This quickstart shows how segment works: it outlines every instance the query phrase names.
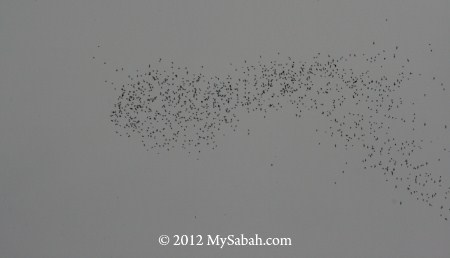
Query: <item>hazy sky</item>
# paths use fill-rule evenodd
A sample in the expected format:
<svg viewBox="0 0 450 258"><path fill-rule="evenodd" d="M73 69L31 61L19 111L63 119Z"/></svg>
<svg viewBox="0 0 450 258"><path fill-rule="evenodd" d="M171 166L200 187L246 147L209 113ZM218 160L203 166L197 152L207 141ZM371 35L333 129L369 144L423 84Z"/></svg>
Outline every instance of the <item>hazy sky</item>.
<svg viewBox="0 0 450 258"><path fill-rule="evenodd" d="M261 114L244 116L237 131L218 138L218 149L192 156L181 150L165 152L146 151L138 141L117 135L109 117L117 96L110 82L127 82L127 76L163 58L194 70L204 65L206 74L224 77L230 70L229 63L256 62L261 54L268 60L279 54L307 61L317 53L339 56L398 47L402 57L411 58L410 71L423 74L423 79L410 81L404 99L417 100L419 118L434 118L431 129L418 132L429 141L430 151L424 153L424 159L435 158L444 143L450 145L450 134L435 134L443 121L450 121L450 0L377 0L300 0L296 1L240 0L131 0L125 1L107 0L0 0L0 257L343 257L450 257L450 222L441 219L438 208L431 208L385 181L380 170L362 171L358 148L344 153L330 147L313 132L315 128L328 124L313 114L294 120L288 111L264 118ZM210 246L161 246L158 242L159 235L259 235L263 237L290 237L293 246L232 246L221 248ZM450 187L450 157L441 156L442 162L429 169L436 175L442 175ZM434 76L449 89L444 91L428 84ZM114 72L123 67L124 73ZM338 174L345 168L345 175Z"/></svg>

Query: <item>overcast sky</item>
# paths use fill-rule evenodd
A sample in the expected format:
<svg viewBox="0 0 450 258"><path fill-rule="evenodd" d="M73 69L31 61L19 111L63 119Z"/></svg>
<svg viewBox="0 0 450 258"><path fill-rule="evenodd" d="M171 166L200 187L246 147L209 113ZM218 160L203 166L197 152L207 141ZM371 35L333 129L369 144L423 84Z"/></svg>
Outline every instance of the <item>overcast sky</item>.
<svg viewBox="0 0 450 258"><path fill-rule="evenodd" d="M237 131L218 138L218 148L193 155L179 149L167 152L146 151L138 140L118 136L109 118L118 94L114 87L128 81L127 75L137 73L162 58L197 72L203 64L205 75L224 77L231 71L229 63L257 63L261 54L267 60L281 56L307 62L318 52L338 57L352 53L374 53L399 47L399 56L410 59L409 69L424 76L409 82L403 99L416 101L419 119L435 117L430 128L419 132L427 141L428 151L421 154L423 159L436 159L445 144L450 147L450 134L439 134L443 123L450 120L450 2L446 0L377 0L290 0L176 0L63 0L0 0L0 257L7 257L291 257L430 257L450 257L450 221L444 221L438 207L430 207L386 181L380 169L362 170L359 148L338 152L314 131L316 127L327 128L327 121L308 112L303 119L295 119L289 109L265 118L261 115L243 115ZM175 234L198 235L237 235L292 238L292 246L227 246L221 248L210 246L172 246ZM447 152L430 170L435 176L442 176L450 187L450 159ZM157 242L160 235L170 235L172 243L163 247ZM394 135L406 135L401 130Z"/></svg>

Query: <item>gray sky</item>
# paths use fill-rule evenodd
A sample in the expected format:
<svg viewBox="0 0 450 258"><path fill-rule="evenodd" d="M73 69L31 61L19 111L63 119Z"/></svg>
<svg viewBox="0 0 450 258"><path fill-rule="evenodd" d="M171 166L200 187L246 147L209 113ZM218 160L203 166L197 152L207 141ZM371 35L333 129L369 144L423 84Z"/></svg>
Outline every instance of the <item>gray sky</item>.
<svg viewBox="0 0 450 258"><path fill-rule="evenodd" d="M225 76L230 70L229 63L256 62L260 54L269 59L280 54L307 61L318 52L337 56L400 47L401 56L411 58L410 71L423 74L422 78L410 82L403 98L416 101L418 118L433 118L430 129L416 132L430 141L424 159L437 157L442 146L450 144L449 134L440 134L441 123L449 121L450 67L450 2L446 0L410 1L326 0L297 1L139 0L119 1L1 0L0 5L0 257L355 257L450 257L450 223L439 216L439 209L430 207L385 182L381 172L376 170L362 171L358 148L343 153L333 149L313 132L317 126L326 126L326 122L312 115L305 115L304 120L293 119L288 110L264 119L261 115L244 116L238 130L218 139L218 149L191 156L180 150L162 153L148 152L135 140L117 136L109 116L117 95L110 82L120 83L128 81L126 74L142 69L162 58L194 70L203 65L207 74ZM291 237L293 246L236 246L220 248L209 246L161 246L158 242L159 235L259 235L263 237ZM442 175L450 187L449 153L431 169L434 175ZM446 92L432 85L441 83L449 88ZM434 75L439 79L433 84L429 83ZM114 70L122 67L126 72L118 73ZM345 168L345 176L337 173ZM407 134L399 130L396 135Z"/></svg>

